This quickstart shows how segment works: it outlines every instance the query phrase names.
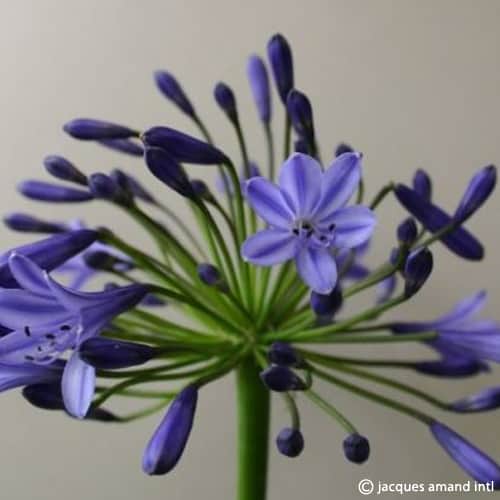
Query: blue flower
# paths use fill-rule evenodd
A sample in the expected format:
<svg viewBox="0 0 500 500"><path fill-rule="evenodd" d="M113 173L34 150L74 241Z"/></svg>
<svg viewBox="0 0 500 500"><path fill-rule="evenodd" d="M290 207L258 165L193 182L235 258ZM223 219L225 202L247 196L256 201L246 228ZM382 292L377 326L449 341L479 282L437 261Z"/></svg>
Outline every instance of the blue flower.
<svg viewBox="0 0 500 500"><path fill-rule="evenodd" d="M196 118L196 114L193 106L181 86L173 75L166 71L161 71L159 70L154 72L154 77L157 87L163 95L177 106L184 113L192 118Z"/></svg>
<svg viewBox="0 0 500 500"><path fill-rule="evenodd" d="M371 210L361 205L346 207L361 178L361 155L357 153L347 153L335 159L331 166L323 173L320 164L310 156L295 152L282 166L278 186L261 177L254 178L247 182L247 199L255 211L270 227L251 236L243 243L242 258L256 265L272 266L294 258L300 277L316 293L329 294L335 286L338 276L336 263L332 253L332 249L355 248L370 238L375 224L375 216Z"/></svg>
<svg viewBox="0 0 500 500"><path fill-rule="evenodd" d="M493 482L494 489L500 489L500 466L496 463L488 456L460 435L440 422L435 421L430 425L430 429L434 437L453 460L473 478L478 482L483 483L489 483Z"/></svg>
<svg viewBox="0 0 500 500"><path fill-rule="evenodd" d="M257 110L261 121L265 123L269 123L271 118L271 100L268 74L263 60L258 55L252 55L249 59L247 65L247 74L250 85Z"/></svg>
<svg viewBox="0 0 500 500"><path fill-rule="evenodd" d="M38 233L59 233L67 231L67 229L64 224L43 220L35 216L28 214L15 212L4 216L4 222L7 227L12 230L21 232Z"/></svg>
<svg viewBox="0 0 500 500"><path fill-rule="evenodd" d="M97 140L97 141L113 139L127 139L133 137L138 137L139 133L136 131L124 126L105 121L86 118L82 118L78 119L75 119L67 123L63 126L63 130L72 137L81 140Z"/></svg>
<svg viewBox="0 0 500 500"><path fill-rule="evenodd" d="M54 184L48 182L33 180L25 180L18 185L18 189L21 194L28 198L39 201L44 201L56 203L75 203L87 201L94 199L92 193L86 190L60 185Z"/></svg>
<svg viewBox="0 0 500 500"><path fill-rule="evenodd" d="M483 290L457 303L453 310L433 321L408 323L396 323L392 325L392 330L396 333L411 333L429 331L436 331L438 335L436 339L426 342L442 354L445 363L458 362L461 366L465 361L467 367L471 361L475 366L477 361L486 360L500 362L500 324L492 320L473 318L483 307L486 300L486 294Z"/></svg>
<svg viewBox="0 0 500 500"><path fill-rule="evenodd" d="M55 362L65 351L77 347L84 341L99 334L104 327L116 316L133 307L144 297L148 290L144 285L133 285L110 291L90 293L80 292L66 288L56 282L31 260L19 254L15 253L10 256L8 261L11 272L21 289L0 289L0 315L3 325L13 331L0 339L0 363L13 364L32 363L38 365L45 365ZM69 413L78 418L83 418L88 410L93 395L95 382L95 370L80 359L76 350L66 364L62 377L62 390L66 407Z"/></svg>

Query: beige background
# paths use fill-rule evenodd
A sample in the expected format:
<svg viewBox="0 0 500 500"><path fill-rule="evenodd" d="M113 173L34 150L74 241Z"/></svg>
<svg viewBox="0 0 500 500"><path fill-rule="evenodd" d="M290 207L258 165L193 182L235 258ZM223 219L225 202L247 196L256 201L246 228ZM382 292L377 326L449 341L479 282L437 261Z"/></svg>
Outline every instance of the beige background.
<svg viewBox="0 0 500 500"><path fill-rule="evenodd" d="M245 57L255 51L263 54L268 37L279 29L293 43L298 87L307 92L314 104L317 129L325 158L339 140L348 140L366 154L365 170L370 194L389 179L408 181L417 165L432 171L438 200L452 211L474 169L499 160L500 68L498 62L500 7L499 1L336 1L330 0L236 1L0 0L0 110L1 212L27 208L53 218L87 214L89 223L106 223L138 242L146 241L141 232L104 205L67 207L37 206L22 200L13 189L17 182L27 177L42 177L41 158L55 151L69 156L88 173L121 165L139 174L171 204L180 204L180 200L146 175L141 163L95 147L72 141L61 133L61 124L75 116L106 118L140 127L165 123L190 131L190 123L158 95L151 80L152 70L165 67L176 73L219 141L230 154L236 153L233 135L211 98L214 82L222 78L236 89L247 136L255 159L263 158L262 139L245 78ZM17 393L2 394L0 438L0 497L11 500L119 499L233 499L235 434L232 379L203 390L195 428L182 464L168 477L150 479L140 472L141 452L159 417L120 427L77 422L28 407ZM370 462L361 468L344 462L340 449L343 433L322 413L302 403L306 449L302 457L292 462L271 451L270 499L359 499L355 484L363 477L384 481L422 482L467 480L434 443L427 430L412 421L325 386L324 391L371 439L373 453ZM500 292L497 263L499 196L468 224L487 246L487 257L481 265L463 262L439 248L436 254L436 270L425 292L403 308L409 318L432 317L466 294L483 287L490 289L489 315L498 315ZM447 419L495 457L500 458L497 414ZM425 377L415 381L447 400L496 382L499 372L465 382L439 382ZM384 259L393 241L394 226L403 212L391 200L380 213L387 222L379 226L373 264ZM4 249L27 239L1 229ZM277 400L272 427L275 433L287 418ZM276 124L281 128L282 110L278 110ZM192 166L193 176L203 171ZM409 354L409 346L398 353Z"/></svg>

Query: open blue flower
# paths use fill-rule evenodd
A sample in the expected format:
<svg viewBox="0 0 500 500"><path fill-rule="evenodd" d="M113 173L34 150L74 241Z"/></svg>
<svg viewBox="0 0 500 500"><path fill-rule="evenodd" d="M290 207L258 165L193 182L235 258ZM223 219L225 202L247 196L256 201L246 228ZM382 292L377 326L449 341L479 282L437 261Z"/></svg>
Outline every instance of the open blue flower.
<svg viewBox="0 0 500 500"><path fill-rule="evenodd" d="M409 333L429 331L435 331L439 334L437 338L427 343L436 349L443 357L443 362L449 365L475 365L482 360L488 360L500 362L500 324L492 320L484 319L478 319L474 317L484 306L486 299L486 292L480 291L456 304L451 311L433 321L409 323L396 323L391 327L395 333Z"/></svg>
<svg viewBox="0 0 500 500"><path fill-rule="evenodd" d="M45 272L32 261L20 254L14 253L9 258L10 271L21 289L0 289L0 316L3 325L13 331L0 339L0 363L15 365L30 363L37 365L51 365L67 350L77 348L84 341L99 334L104 327L116 316L133 307L144 297L148 290L144 285L133 285L109 291L89 293L75 291L64 287L56 282ZM62 377L62 390L66 407L69 413L83 419L88 409L93 395L95 382L95 369L81 360L76 349L66 364Z"/></svg>
<svg viewBox="0 0 500 500"><path fill-rule="evenodd" d="M270 226L249 237L243 244L242 253L244 259L256 265L270 266L294 259L300 276L307 285L317 293L326 294L332 291L337 281L337 267L332 251L344 248L356 248L371 237L375 223L375 216L369 208L360 205L346 206L359 183L361 175L361 153L346 153L338 157L325 172L314 158L301 153L295 153L282 165L278 186L261 177L255 177L247 182L247 199L258 215Z"/></svg>

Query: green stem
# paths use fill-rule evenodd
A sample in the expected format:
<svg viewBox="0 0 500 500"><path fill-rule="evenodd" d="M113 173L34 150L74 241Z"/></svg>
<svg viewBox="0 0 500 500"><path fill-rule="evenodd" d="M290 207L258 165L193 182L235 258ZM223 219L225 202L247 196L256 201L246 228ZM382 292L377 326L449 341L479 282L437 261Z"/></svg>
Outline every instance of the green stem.
<svg viewBox="0 0 500 500"><path fill-rule="evenodd" d="M270 402L269 392L262 383L259 377L259 369L253 358L249 357L240 365L237 371L238 432L238 489L237 500L266 500L267 473Z"/></svg>

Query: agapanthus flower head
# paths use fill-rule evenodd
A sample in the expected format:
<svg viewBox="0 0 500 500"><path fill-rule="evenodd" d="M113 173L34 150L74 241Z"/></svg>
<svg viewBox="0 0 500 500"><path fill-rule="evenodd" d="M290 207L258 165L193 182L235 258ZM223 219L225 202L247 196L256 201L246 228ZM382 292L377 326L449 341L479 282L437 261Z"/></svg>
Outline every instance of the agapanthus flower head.
<svg viewBox="0 0 500 500"><path fill-rule="evenodd" d="M262 122L269 123L271 118L271 100L268 74L263 60L258 55L253 55L249 57L247 65L247 74L254 100L259 116Z"/></svg>
<svg viewBox="0 0 500 500"><path fill-rule="evenodd" d="M159 70L154 72L154 79L157 87L163 95L178 107L184 113L192 118L196 116L194 108L181 86L175 77L170 72Z"/></svg>
<svg viewBox="0 0 500 500"><path fill-rule="evenodd" d="M307 389L305 382L288 367L281 365L272 365L261 372L260 377L264 384L271 390L277 392L298 391Z"/></svg>
<svg viewBox="0 0 500 500"><path fill-rule="evenodd" d="M429 331L435 331L438 335L436 339L426 342L443 355L446 361L459 363L459 367L477 372L485 369L484 365L476 363L482 360L488 360L500 362L500 326L497 322L487 319L476 319L475 317L485 305L486 295L485 291L480 291L456 304L452 310L432 321L424 322L402 322L393 324L392 328L395 333L409 333Z"/></svg>
<svg viewBox="0 0 500 500"><path fill-rule="evenodd" d="M32 215L23 213L12 213L4 216L4 224L10 229L15 231L33 233L58 233L67 231L67 227L59 223L46 221Z"/></svg>
<svg viewBox="0 0 500 500"><path fill-rule="evenodd" d="M35 180L25 180L18 185L18 191L26 197L35 200L56 203L75 203L87 201L94 199L92 193L87 190L54 184L47 182Z"/></svg>
<svg viewBox="0 0 500 500"><path fill-rule="evenodd" d="M302 452L304 448L304 439L300 429L290 428L287 427L282 429L279 433L276 439L276 445L280 453L288 457L293 458L299 456Z"/></svg>
<svg viewBox="0 0 500 500"><path fill-rule="evenodd" d="M431 252L426 248L417 248L410 253L406 259L404 271L405 285L405 295L409 297L417 293L427 280L432 272L433 266L433 257Z"/></svg>
<svg viewBox="0 0 500 500"><path fill-rule="evenodd" d="M500 466L488 456L467 440L445 425L439 422L435 421L430 424L430 429L434 437L437 441L455 462L479 483L491 483L492 481L495 490L500 488Z"/></svg>
<svg viewBox="0 0 500 500"><path fill-rule="evenodd" d="M50 175L59 179L72 182L86 186L87 184L87 177L75 166L64 157L57 155L50 155L45 157L43 161L45 168Z"/></svg>
<svg viewBox="0 0 500 500"><path fill-rule="evenodd" d="M96 142L109 149L137 157L142 157L144 152L142 146L136 142L131 139L103 139Z"/></svg>
<svg viewBox="0 0 500 500"><path fill-rule="evenodd" d="M142 468L147 474L154 475L158 475L165 474L172 470L178 462L182 455L188 440L192 427L197 404L198 394L198 387L191 385L182 390L171 404L166 414L148 444L144 452L142 463Z"/></svg>
<svg viewBox="0 0 500 500"><path fill-rule="evenodd" d="M71 136L77 139L84 140L97 140L95 141L114 139L127 139L133 137L138 137L139 132L128 127L105 121L87 118L79 118L66 123L63 127L63 130Z"/></svg>
<svg viewBox="0 0 500 500"><path fill-rule="evenodd" d="M341 287L337 284L333 290L328 294L322 294L312 291L310 295L310 306L317 316L328 316L333 317L340 309L343 303L343 299Z"/></svg>
<svg viewBox="0 0 500 500"><path fill-rule="evenodd" d="M462 413L482 412L496 409L500 407L500 387L496 386L494 387L490 387L468 396L460 399L452 403L450 403L449 408L454 411Z"/></svg>
<svg viewBox="0 0 500 500"><path fill-rule="evenodd" d="M179 194L188 198L195 198L196 195L188 177L181 165L168 153L163 149L156 147L147 147L145 157L146 163L151 173L157 178Z"/></svg>
<svg viewBox="0 0 500 500"><path fill-rule="evenodd" d="M88 364L96 368L103 369L120 369L143 364L150 360L157 354L158 350L148 345L132 342L102 337L95 337L87 340L80 345L79 350L79 357Z"/></svg>
<svg viewBox="0 0 500 500"><path fill-rule="evenodd" d="M371 237L375 223L375 216L369 208L360 205L346 206L357 187L361 176L361 155L357 153L347 153L335 159L331 166L323 173L320 164L310 156L295 152L281 167L278 186L259 176L247 182L247 198L254 211L271 226L246 239L241 251L244 259L256 265L270 266L294 259L300 276L311 289L320 294L330 294L337 282L337 267L331 250L346 248L355 248Z"/></svg>
<svg viewBox="0 0 500 500"><path fill-rule="evenodd" d="M268 358L271 363L281 366L292 367L296 367L301 365L303 360L299 353L287 342L277 342L272 343L268 353Z"/></svg>
<svg viewBox="0 0 500 500"><path fill-rule="evenodd" d="M455 220L463 222L476 212L487 200L495 188L497 177L497 170L495 166L489 165L478 171L473 177L469 183L465 192L455 212L454 217Z"/></svg>
<svg viewBox="0 0 500 500"><path fill-rule="evenodd" d="M370 447L369 442L367 438L357 433L354 433L349 435L344 439L343 444L343 448L345 456L349 461L357 464L361 464L365 462L369 457L370 451Z"/></svg>
<svg viewBox="0 0 500 500"><path fill-rule="evenodd" d="M214 91L214 97L217 103L221 109L227 116L232 123L236 124L238 120L237 110L236 99L232 90L228 85L222 82L216 84Z"/></svg>
<svg viewBox="0 0 500 500"><path fill-rule="evenodd" d="M269 61L272 71L277 89L283 104L286 104L286 100L289 92L294 88L294 78L293 59L290 45L283 35L279 34L275 34L269 41L267 47L267 52Z"/></svg>
<svg viewBox="0 0 500 500"><path fill-rule="evenodd" d="M227 159L223 152L212 145L176 130L166 127L153 127L143 133L141 137L144 143L149 147L160 148L164 150L172 157L180 162L199 164L223 164Z"/></svg>

